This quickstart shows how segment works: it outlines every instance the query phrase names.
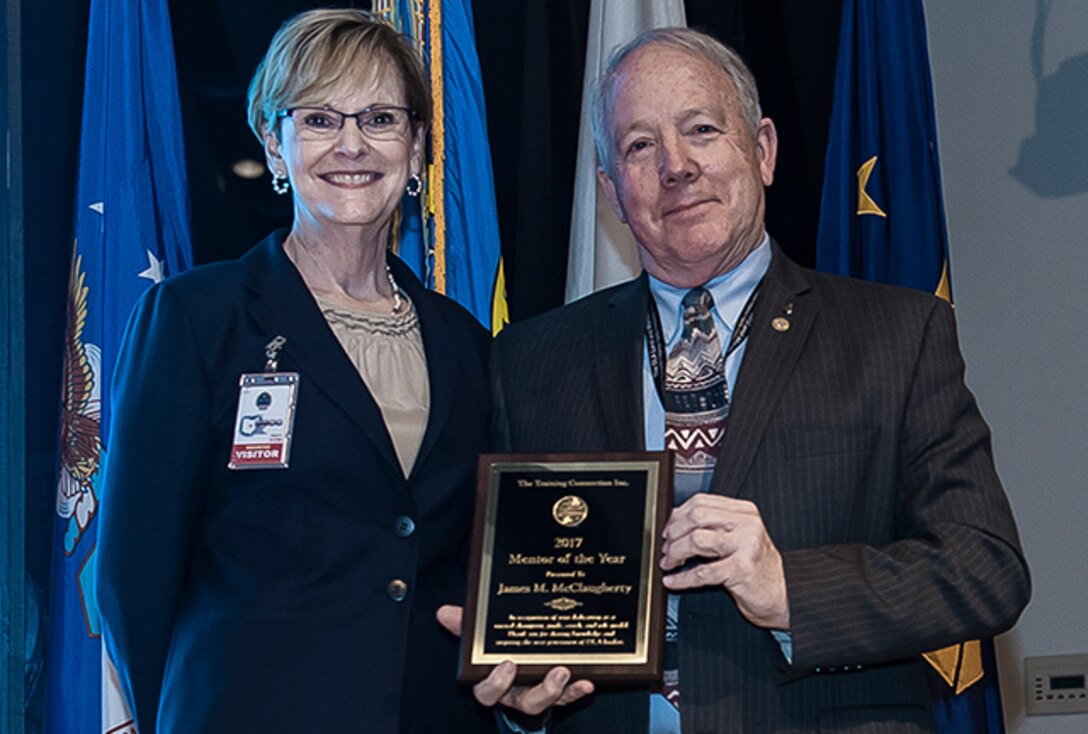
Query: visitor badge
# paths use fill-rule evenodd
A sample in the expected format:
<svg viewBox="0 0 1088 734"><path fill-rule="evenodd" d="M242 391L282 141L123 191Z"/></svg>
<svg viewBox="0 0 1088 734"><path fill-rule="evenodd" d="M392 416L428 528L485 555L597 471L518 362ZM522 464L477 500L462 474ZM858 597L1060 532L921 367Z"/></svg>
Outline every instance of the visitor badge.
<svg viewBox="0 0 1088 734"><path fill-rule="evenodd" d="M291 442L298 383L298 372L268 372L262 373L243 374L240 379L240 391L231 452L228 468L235 470L287 468Z"/></svg>

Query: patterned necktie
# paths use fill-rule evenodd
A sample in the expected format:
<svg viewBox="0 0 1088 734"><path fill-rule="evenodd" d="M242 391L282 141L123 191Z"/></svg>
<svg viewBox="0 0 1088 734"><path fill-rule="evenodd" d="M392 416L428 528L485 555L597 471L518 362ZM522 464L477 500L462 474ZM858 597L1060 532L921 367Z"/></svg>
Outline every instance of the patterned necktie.
<svg viewBox="0 0 1088 734"><path fill-rule="evenodd" d="M681 504L695 493L707 490L717 460L729 407L728 392L724 369L725 360L712 313L714 303L711 294L703 288L695 288L687 293L683 300L683 330L679 341L668 355L664 388L664 406L666 415L665 446L676 453L676 505Z"/></svg>
<svg viewBox="0 0 1088 734"><path fill-rule="evenodd" d="M683 330L679 341L669 353L666 364L663 397L665 412L665 447L675 452L675 502L678 506L696 493L708 490L718 456L729 407L728 392L724 368L725 361L712 312L714 304L711 294L702 287L688 291L683 300ZM670 593L668 599L663 696L678 710L680 701L678 659L679 596ZM652 727L655 731L679 731L679 718L675 712L671 717L662 710L655 717Z"/></svg>

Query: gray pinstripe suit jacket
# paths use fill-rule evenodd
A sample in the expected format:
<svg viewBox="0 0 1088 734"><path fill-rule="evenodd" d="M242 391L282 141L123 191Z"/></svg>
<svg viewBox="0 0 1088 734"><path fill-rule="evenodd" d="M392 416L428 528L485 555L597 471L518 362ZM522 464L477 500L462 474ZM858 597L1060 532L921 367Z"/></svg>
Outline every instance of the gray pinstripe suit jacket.
<svg viewBox="0 0 1088 734"><path fill-rule="evenodd" d="M792 619L793 663L788 665L770 634L744 620L725 591L709 590L685 594L681 604L680 667L684 734L819 732L897 733L933 731L930 700L920 653L970 638L994 635L1010 628L1029 599L1029 580L1014 521L993 464L989 432L965 383L951 308L926 294L803 270L775 248L741 369L712 491L754 501L783 557ZM643 327L649 292L644 276L504 330L492 348L494 435L502 450L525 452L642 450L645 441L642 397ZM556 712L554 730L561 732L641 732L647 730L647 693L599 691L591 700ZM770 327L778 315L790 320L786 332Z"/></svg>

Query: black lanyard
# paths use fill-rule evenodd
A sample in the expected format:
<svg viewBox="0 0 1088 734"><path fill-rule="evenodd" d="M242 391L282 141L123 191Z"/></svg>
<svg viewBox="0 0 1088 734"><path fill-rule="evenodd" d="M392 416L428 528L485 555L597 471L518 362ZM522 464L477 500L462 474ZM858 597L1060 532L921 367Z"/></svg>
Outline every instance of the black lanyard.
<svg viewBox="0 0 1088 734"><path fill-rule="evenodd" d="M664 391L664 366L666 362L665 345L660 318L656 302L651 291L646 317L645 333L650 366L659 399L665 404ZM738 318L724 356L726 360L744 341L749 333L754 315L754 309L763 281L761 280L755 287L746 302Z"/></svg>

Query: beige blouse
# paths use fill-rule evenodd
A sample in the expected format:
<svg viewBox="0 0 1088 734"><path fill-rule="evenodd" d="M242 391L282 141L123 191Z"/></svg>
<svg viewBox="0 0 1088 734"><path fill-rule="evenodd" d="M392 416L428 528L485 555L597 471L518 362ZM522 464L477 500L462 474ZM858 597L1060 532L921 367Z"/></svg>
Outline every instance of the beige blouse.
<svg viewBox="0 0 1088 734"><path fill-rule="evenodd" d="M317 298L318 305L379 407L405 476L409 475L417 457L426 427L429 411L429 385L424 351L417 313L410 300L404 297L407 307L400 313L388 314L352 309Z"/></svg>

